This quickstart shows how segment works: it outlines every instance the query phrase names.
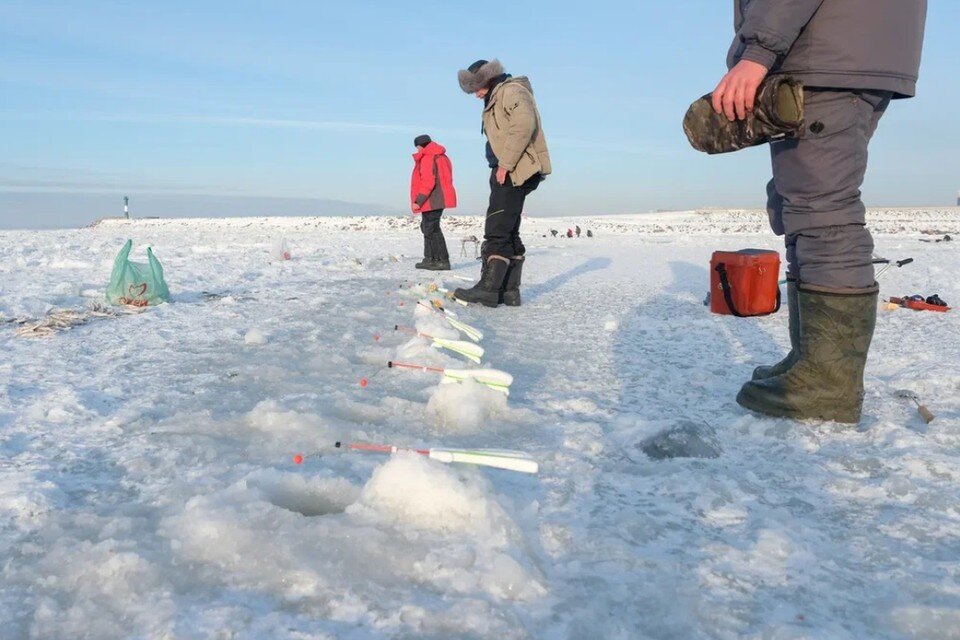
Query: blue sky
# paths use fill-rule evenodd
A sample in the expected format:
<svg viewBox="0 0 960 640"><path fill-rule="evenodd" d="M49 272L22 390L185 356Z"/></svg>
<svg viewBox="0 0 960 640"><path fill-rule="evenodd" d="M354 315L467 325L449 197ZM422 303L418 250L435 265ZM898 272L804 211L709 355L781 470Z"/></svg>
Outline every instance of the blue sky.
<svg viewBox="0 0 960 640"><path fill-rule="evenodd" d="M476 59L498 57L511 73L530 76L538 99L556 173L530 200L527 210L534 215L629 212L702 206L761 206L769 167L765 148L711 159L689 149L679 124L690 100L712 89L724 71L724 56L732 35L732 2L724 0L570 2L514 0L498 9L489 3L420 0L416 3L358 0L350 2L164 1L0 1L0 226L55 223L80 224L111 212L90 204L92 195L112 204L127 192L134 203L158 195L189 209L192 196L314 198L375 204L382 210L406 209L413 136L426 131L449 148L464 214L485 208L486 177L478 100L459 91L455 72ZM951 204L960 185L957 126L960 2L932 0L918 99L894 103L875 140L864 198L873 205ZM57 198L56 213L43 214L45 197Z"/></svg>

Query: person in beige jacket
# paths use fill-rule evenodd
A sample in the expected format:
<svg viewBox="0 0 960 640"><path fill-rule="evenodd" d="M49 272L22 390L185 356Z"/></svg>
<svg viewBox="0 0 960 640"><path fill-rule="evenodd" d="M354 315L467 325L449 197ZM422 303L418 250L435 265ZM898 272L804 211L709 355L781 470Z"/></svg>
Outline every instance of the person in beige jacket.
<svg viewBox="0 0 960 640"><path fill-rule="evenodd" d="M479 60L457 74L461 89L484 101L482 132L487 136L486 155L491 170L490 183L491 194L486 216L480 281L470 289L457 289L453 294L459 299L495 307L502 303L511 306L521 306L519 290L525 251L519 232L525 199L552 170L549 153L536 103L529 80L525 77L514 78L505 72L499 61Z"/></svg>

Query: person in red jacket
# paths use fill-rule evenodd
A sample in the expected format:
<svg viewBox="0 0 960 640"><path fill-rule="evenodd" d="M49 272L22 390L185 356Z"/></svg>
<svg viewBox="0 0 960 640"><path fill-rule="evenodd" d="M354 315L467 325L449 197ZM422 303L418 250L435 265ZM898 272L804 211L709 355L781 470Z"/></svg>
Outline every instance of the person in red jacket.
<svg viewBox="0 0 960 640"><path fill-rule="evenodd" d="M456 207L456 193L453 183L452 166L444 147L432 141L428 135L421 135L413 140L418 152L413 155L415 164L411 182L411 204L413 212L421 215L421 228L424 238L424 259L415 265L417 269L438 270L450 270L449 256L444 236L440 227L441 217L444 209Z"/></svg>

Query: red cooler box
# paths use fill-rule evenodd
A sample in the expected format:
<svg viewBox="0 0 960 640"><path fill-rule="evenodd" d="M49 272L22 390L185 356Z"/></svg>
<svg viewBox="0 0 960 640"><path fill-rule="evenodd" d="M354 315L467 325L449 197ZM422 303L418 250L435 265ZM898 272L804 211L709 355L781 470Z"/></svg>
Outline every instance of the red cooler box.
<svg viewBox="0 0 960 640"><path fill-rule="evenodd" d="M713 313L742 317L768 315L779 310L781 301L779 284L780 264L779 253L775 251L755 249L745 249L738 251L717 251L713 253L711 261L711 309Z"/></svg>

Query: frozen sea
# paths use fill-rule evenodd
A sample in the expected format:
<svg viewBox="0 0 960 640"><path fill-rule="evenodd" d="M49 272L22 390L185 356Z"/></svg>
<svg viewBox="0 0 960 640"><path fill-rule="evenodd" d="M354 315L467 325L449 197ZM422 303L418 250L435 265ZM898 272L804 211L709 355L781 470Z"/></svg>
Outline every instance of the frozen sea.
<svg viewBox="0 0 960 640"><path fill-rule="evenodd" d="M521 308L449 308L485 334L483 364L514 375L510 398L480 385L440 385L437 374L382 369L391 358L457 369L476 365L392 329L399 324L456 338L441 318L421 309L405 285L463 285L451 275L414 271L421 242L415 219L403 218L254 219L106 221L88 230L0 232L0 638L17 639L371 639L375 638L620 639L960 639L960 314L881 310L867 371L864 416L860 427L799 423L750 415L733 398L756 365L776 362L788 348L786 312L754 320L712 315L704 306L711 251L779 247L759 211L713 211L578 219L536 218L524 222L528 254ZM879 256L915 261L880 278L882 296L923 293L960 305L960 242L921 242L960 232L960 209L880 209L870 213ZM137 259L150 244L164 265L174 302L138 314L100 319L42 339L16 336L17 321L102 302L114 256L128 237ZM538 476L435 462L406 452L391 456L333 450L336 440L416 446L489 447L526 450L541 462ZM455 276L476 277L472 245L461 258L461 237L481 233L481 219L455 216L446 223ZM893 396L899 388L915 391L938 417L925 425L913 405ZM577 223L595 238L552 238ZM277 261L274 248L284 238L293 259ZM316 453L298 466L291 456Z"/></svg>

